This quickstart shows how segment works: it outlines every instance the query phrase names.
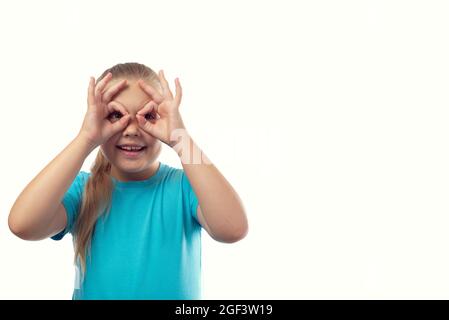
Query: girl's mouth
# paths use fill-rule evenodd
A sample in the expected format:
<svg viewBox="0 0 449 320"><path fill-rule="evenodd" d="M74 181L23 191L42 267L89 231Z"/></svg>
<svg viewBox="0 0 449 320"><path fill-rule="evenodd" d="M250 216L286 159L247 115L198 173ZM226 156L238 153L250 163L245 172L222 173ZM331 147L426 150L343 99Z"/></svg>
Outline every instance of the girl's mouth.
<svg viewBox="0 0 449 320"><path fill-rule="evenodd" d="M138 157L143 153L146 148L147 147L131 148L126 148L118 146L117 145L117 149L119 149L120 153L124 155L125 157L130 158L134 158Z"/></svg>

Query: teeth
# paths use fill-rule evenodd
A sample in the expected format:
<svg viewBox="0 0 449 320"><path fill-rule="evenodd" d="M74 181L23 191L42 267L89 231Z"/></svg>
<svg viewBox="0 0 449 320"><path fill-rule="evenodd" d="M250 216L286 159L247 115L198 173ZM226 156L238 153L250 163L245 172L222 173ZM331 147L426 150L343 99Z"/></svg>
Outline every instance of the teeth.
<svg viewBox="0 0 449 320"><path fill-rule="evenodd" d="M137 151L143 149L143 147L131 147L123 146L119 148L130 151Z"/></svg>

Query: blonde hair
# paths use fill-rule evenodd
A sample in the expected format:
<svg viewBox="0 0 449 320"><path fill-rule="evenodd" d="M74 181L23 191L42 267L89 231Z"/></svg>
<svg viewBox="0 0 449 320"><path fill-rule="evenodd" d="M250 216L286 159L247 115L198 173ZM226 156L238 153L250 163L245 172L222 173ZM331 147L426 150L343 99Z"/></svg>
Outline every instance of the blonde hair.
<svg viewBox="0 0 449 320"><path fill-rule="evenodd" d="M83 276L86 270L86 261L88 256L90 256L91 240L95 229L95 225L99 217L108 214L111 208L111 203L113 184L110 174L111 170L111 164L103 154L101 148L97 154L95 161L91 168L91 174L85 186L83 193L81 209L75 222L73 236L74 237L75 263L79 261ZM118 64L104 71L102 75L97 79L97 83L106 76L111 71L113 79L121 78L132 79L142 79L157 87L161 88L159 79L156 73L150 68L142 64L136 63L125 63Z"/></svg>

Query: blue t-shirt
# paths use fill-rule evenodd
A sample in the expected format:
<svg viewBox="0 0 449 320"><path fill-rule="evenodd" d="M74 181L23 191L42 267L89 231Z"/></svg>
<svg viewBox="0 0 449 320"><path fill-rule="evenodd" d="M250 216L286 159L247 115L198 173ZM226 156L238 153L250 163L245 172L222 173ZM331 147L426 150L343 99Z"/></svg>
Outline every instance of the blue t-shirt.
<svg viewBox="0 0 449 320"><path fill-rule="evenodd" d="M72 299L189 299L201 299L201 226L198 221L197 214L198 200L183 170L171 167L160 162L159 170L147 180L123 182L111 177L114 184L111 209L108 216L102 215L96 223L91 243L91 255L87 257L85 279L78 278L73 294ZM67 232L71 232L80 209L84 187L91 173L80 171L64 196L62 201L67 213L67 227L51 239L61 240Z"/></svg>

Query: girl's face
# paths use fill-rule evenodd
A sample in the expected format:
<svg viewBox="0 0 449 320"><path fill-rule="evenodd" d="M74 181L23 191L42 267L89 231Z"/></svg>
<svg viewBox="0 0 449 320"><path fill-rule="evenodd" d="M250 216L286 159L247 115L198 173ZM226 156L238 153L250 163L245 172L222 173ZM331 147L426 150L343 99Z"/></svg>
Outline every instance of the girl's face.
<svg viewBox="0 0 449 320"><path fill-rule="evenodd" d="M112 137L101 145L100 149L111 164L111 175L120 181L139 180L147 179L155 173L159 165L156 161L161 151L162 145L161 141L147 133L140 128L135 114L153 99L141 89L137 83L137 79L128 79L127 86L112 98L110 105L121 104L131 117L126 128ZM115 122L123 116L119 111L108 114L108 121ZM143 146L142 150L137 152L125 151L123 145L128 145ZM107 89L124 78L110 80L105 89ZM159 86L152 86L161 93Z"/></svg>

